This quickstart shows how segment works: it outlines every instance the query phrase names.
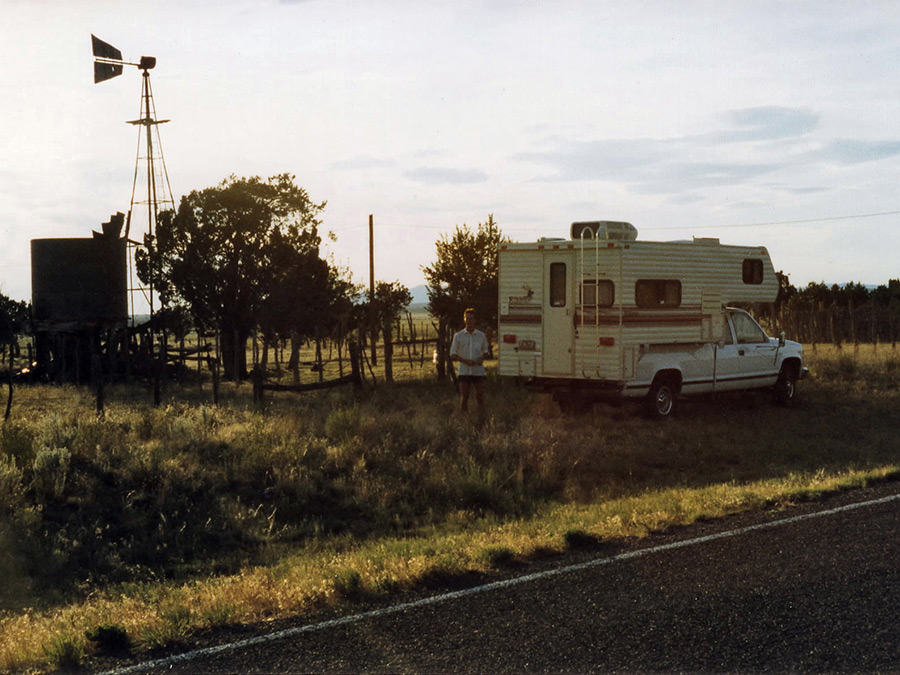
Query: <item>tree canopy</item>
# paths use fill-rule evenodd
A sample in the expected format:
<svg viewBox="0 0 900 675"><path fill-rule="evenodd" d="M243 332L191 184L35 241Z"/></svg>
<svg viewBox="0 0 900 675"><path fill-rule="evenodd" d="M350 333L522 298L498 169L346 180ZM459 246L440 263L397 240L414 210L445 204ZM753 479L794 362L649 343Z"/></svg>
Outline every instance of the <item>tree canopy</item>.
<svg viewBox="0 0 900 675"><path fill-rule="evenodd" d="M178 209L160 214L157 230L153 237L147 237L136 264L142 282L152 284L164 305L183 301L202 325L218 328L222 338L226 376L243 376L246 372L245 344L252 330L262 325L271 325L281 330L287 330L286 322L293 322L295 329L310 320L309 316L285 308L322 307L321 301L312 301L316 295L326 293L330 276L327 263L320 258L319 216L326 203L314 203L290 174L281 174L263 181L260 177L238 178L233 175L217 186L193 192L181 199ZM277 315L285 320L281 323L266 319Z"/></svg>
<svg viewBox="0 0 900 675"><path fill-rule="evenodd" d="M30 304L26 302L13 300L0 292L0 343L10 343L14 340L16 336L30 331Z"/></svg>
<svg viewBox="0 0 900 675"><path fill-rule="evenodd" d="M498 247L504 239L491 213L485 223L480 223L474 232L467 225L457 226L451 238L444 235L436 242L436 260L432 265L422 268L427 285L428 311L438 322L438 374L444 375L450 336L454 327L461 326L463 313L467 307L476 309L479 324L490 333L496 331L498 316L498 274L499 270Z"/></svg>
<svg viewBox="0 0 900 675"><path fill-rule="evenodd" d="M429 300L428 311L435 317L451 326L461 325L463 311L470 306L476 309L480 323L491 329L496 328L498 307L498 246L503 239L499 229L491 213L485 223L480 223L474 232L467 225L457 226L451 238L444 235L436 242L436 261L431 265L423 268Z"/></svg>

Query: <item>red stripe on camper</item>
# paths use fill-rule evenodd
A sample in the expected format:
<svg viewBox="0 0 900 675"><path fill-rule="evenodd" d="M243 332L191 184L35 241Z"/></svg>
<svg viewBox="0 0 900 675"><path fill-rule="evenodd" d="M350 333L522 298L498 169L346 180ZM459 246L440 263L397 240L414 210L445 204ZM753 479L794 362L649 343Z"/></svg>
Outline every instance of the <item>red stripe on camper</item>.
<svg viewBox="0 0 900 675"><path fill-rule="evenodd" d="M500 323L534 324L542 324L542 317L539 315L509 315L500 317Z"/></svg>
<svg viewBox="0 0 900 675"><path fill-rule="evenodd" d="M696 315L668 316L662 315L652 315L624 316L621 322L625 325L679 326L697 324L701 323L703 316L698 314ZM602 325L619 325L620 321L619 316L600 316L598 322Z"/></svg>
<svg viewBox="0 0 900 675"><path fill-rule="evenodd" d="M576 322L588 325L617 326L621 324L629 327L644 326L685 326L700 325L705 316L693 307L690 311L677 312L672 310L662 311L637 311L633 309L626 309L621 317L617 309L605 309L598 318L592 310L580 310L576 312Z"/></svg>

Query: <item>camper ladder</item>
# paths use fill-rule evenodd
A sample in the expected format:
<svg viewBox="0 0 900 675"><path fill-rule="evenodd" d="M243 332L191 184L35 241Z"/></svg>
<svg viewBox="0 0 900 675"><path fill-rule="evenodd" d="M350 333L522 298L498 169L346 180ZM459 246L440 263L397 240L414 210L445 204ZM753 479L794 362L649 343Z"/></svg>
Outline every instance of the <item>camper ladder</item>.
<svg viewBox="0 0 900 675"><path fill-rule="evenodd" d="M585 289L589 280L593 285L593 312L594 340L594 367L596 375L600 378L599 367L601 354L600 349L599 331L600 287L599 283L600 275L600 259L599 236L591 236L592 230L588 228L583 228L580 234L581 245L580 249L578 299L581 308L580 317L580 326L582 330L588 323L585 316L590 305L585 303ZM585 239L592 239L594 243L594 253L593 270L592 275L588 275L585 257ZM589 376L582 367L582 375L586 380Z"/></svg>
<svg viewBox="0 0 900 675"><path fill-rule="evenodd" d="M578 302L581 309L580 328L590 325L585 316L591 305L585 303L585 288L589 283L593 283L593 299L594 353L594 366L596 377L603 379L600 369L601 360L600 319L601 296L600 291L601 266L600 261L601 241L598 233L592 233L591 228L584 228L579 235L580 243ZM618 248L618 278L615 283L613 293L613 304L618 307L618 331L616 347L619 353L620 378L624 380L626 375L624 335L624 304L623 300L624 286L624 248L621 242L613 244L607 233L606 246ZM593 240L593 269L589 272L586 262L585 239ZM589 377L582 367L582 377Z"/></svg>

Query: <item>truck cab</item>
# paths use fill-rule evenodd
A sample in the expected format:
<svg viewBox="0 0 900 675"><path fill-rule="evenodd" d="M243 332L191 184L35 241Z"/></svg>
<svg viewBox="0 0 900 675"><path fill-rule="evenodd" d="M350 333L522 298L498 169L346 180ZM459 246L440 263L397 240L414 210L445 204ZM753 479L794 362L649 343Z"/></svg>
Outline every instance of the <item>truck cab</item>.
<svg viewBox="0 0 900 675"><path fill-rule="evenodd" d="M802 344L792 341L769 336L747 311L727 306L722 315L723 324L722 337L718 342L695 345L667 345L656 348L648 345L640 357L635 380L624 385L630 396L642 398L646 410L652 417L665 417L673 414L678 396L766 388L772 389L776 403L788 406L794 401L797 381L805 375Z"/></svg>

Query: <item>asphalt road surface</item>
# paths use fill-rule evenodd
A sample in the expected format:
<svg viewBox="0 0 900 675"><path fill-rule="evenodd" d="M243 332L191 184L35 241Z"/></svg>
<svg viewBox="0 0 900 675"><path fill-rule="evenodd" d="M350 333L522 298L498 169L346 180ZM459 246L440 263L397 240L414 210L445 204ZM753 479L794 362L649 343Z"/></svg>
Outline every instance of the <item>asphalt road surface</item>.
<svg viewBox="0 0 900 675"><path fill-rule="evenodd" d="M240 646L191 652L182 660L162 660L126 672L221 673L395 672L400 673L647 672L831 672L900 671L900 485L890 484L775 513L753 514L680 529L677 533L652 537L612 551L600 551L523 570L524 581L511 574L507 580L312 625L288 628L275 636L257 636Z"/></svg>

